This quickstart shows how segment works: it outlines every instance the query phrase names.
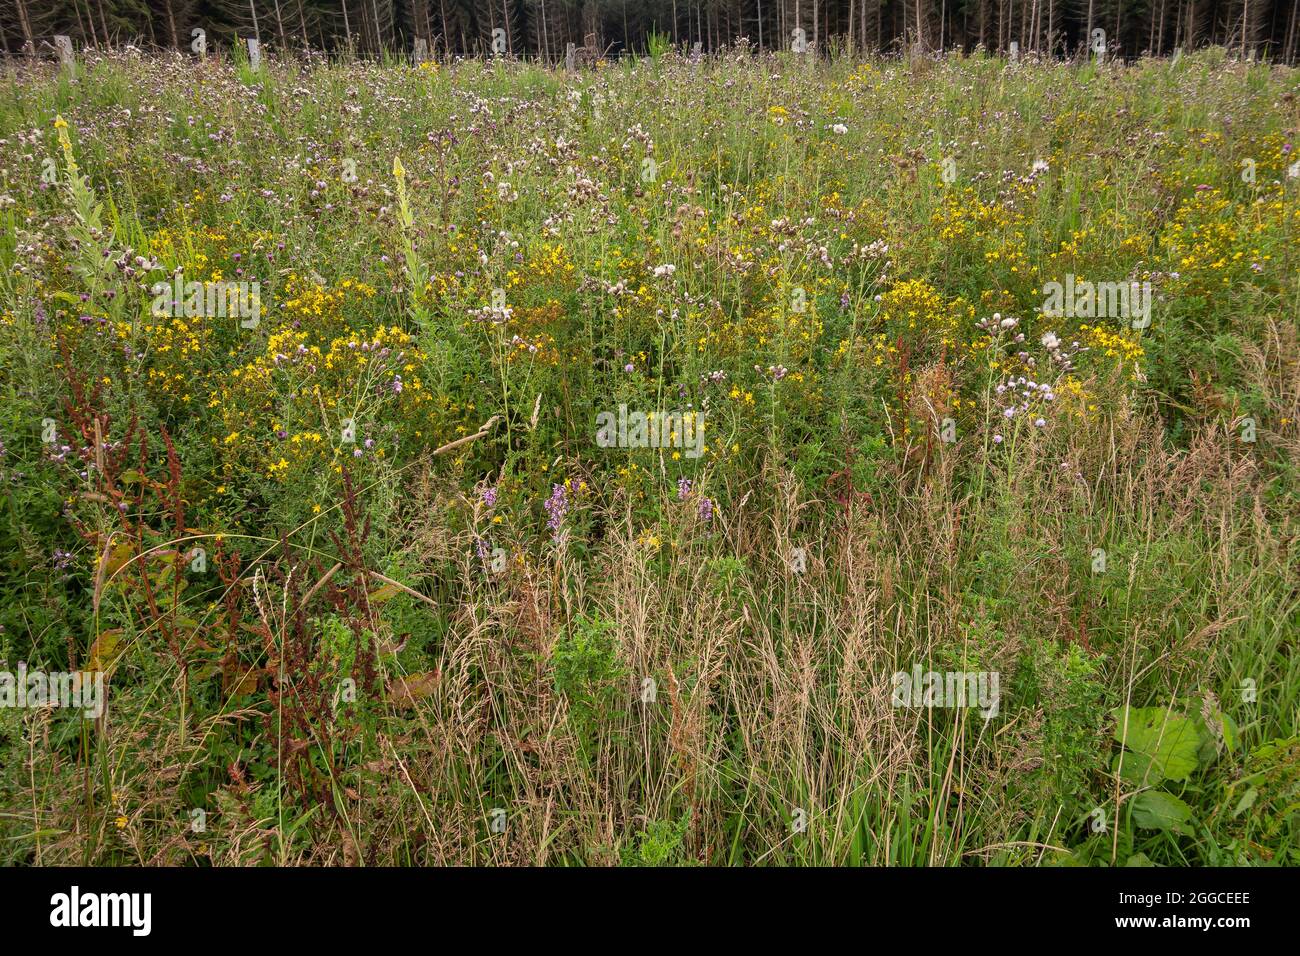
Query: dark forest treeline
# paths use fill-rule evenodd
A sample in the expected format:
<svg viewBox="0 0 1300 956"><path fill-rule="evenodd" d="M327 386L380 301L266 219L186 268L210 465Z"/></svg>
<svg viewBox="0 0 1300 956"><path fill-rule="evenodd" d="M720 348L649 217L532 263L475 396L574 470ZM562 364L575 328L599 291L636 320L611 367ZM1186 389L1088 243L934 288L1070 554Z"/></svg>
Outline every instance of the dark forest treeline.
<svg viewBox="0 0 1300 956"><path fill-rule="evenodd" d="M4 55L51 54L54 34L70 35L78 47L132 43L140 47L190 50L190 29L202 27L211 42L251 36L278 50L350 51L363 55L412 50L421 38L434 56L486 54L491 51L494 34L507 55L562 60L568 43L588 44L611 54L646 51L652 37L711 51L745 37L754 48L790 48L795 29L803 29L809 49L887 51L907 46L929 51L984 48L1068 55L1076 53L1097 28L1105 31L1109 55L1169 54L1176 49L1220 44L1242 55L1294 62L1300 52L1300 0L0 0Z"/></svg>

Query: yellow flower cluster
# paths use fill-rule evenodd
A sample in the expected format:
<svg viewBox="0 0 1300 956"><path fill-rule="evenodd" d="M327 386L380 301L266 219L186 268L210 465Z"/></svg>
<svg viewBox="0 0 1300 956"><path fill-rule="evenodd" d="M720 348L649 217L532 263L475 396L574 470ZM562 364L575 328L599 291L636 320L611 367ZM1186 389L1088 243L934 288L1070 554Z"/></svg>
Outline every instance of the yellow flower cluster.
<svg viewBox="0 0 1300 956"><path fill-rule="evenodd" d="M1079 329L1084 335L1083 341L1087 347L1098 351L1106 357L1119 359L1120 366L1132 364L1130 375L1135 378L1138 373L1138 363L1145 353L1138 336L1125 330L1112 330L1099 325L1082 324Z"/></svg>

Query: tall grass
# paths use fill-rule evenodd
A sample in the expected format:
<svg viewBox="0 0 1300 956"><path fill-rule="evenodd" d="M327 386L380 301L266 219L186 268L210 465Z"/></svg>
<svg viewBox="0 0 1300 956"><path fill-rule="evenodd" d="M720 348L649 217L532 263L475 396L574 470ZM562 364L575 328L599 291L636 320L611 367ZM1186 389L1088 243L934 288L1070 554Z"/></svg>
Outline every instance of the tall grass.
<svg viewBox="0 0 1300 956"><path fill-rule="evenodd" d="M1009 63L994 59L827 61L730 53L692 62L653 45L655 56L568 74L515 63L301 65L109 56L81 64L78 77L11 67L0 102L1 511L0 668L89 669L108 675L108 715L92 723L66 710L0 708L0 860L39 864L1063 865L1297 863L1296 466L1300 404L1296 71L1205 54L1129 65ZM1068 273L1095 281L1151 281L1158 295L1150 326L1042 315L1042 284ZM152 314L150 285L179 271L187 280L260 282L261 323ZM597 445L595 415L620 407L703 416L705 454ZM914 670L999 675L997 716L971 708L897 706L891 675ZM1055 392L1006 419L1007 379L1029 373ZM1169 764L1185 720L1197 733L1184 774ZM1151 713L1166 731L1144 746L1131 728ZM1059 336L1072 365L1052 358L1045 335Z"/></svg>

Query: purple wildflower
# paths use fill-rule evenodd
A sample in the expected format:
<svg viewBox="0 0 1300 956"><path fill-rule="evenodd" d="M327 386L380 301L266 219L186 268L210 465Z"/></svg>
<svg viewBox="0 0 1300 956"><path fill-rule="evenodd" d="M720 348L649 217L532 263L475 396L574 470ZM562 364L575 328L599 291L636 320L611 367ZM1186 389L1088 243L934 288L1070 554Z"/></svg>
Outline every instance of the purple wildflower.
<svg viewBox="0 0 1300 956"><path fill-rule="evenodd" d="M566 491L563 484L554 484L551 497L543 504L548 514L548 527L554 532L558 532L568 509L568 503Z"/></svg>

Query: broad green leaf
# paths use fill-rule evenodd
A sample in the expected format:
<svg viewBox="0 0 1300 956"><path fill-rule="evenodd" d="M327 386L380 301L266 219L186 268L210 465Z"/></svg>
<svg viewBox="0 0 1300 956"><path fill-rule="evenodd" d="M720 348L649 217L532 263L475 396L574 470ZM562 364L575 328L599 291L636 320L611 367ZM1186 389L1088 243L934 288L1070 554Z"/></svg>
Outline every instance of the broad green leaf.
<svg viewBox="0 0 1300 956"><path fill-rule="evenodd" d="M1184 825L1192 820L1192 810L1188 805L1178 798L1160 791L1146 791L1133 798L1132 809L1132 818L1135 825L1144 829L1173 830L1181 833Z"/></svg>
<svg viewBox="0 0 1300 956"><path fill-rule="evenodd" d="M190 681L199 682L209 679L220 671L220 666L217 662L209 661L193 667L189 672Z"/></svg>
<svg viewBox="0 0 1300 956"><path fill-rule="evenodd" d="M1300 742L1300 737L1290 737L1288 738L1276 738L1260 745L1251 753L1252 761L1267 761L1271 760L1291 747Z"/></svg>
<svg viewBox="0 0 1300 956"><path fill-rule="evenodd" d="M1237 817L1252 807L1256 801L1259 795L1258 790L1251 786L1243 795L1233 812L1233 817Z"/></svg>
<svg viewBox="0 0 1300 956"><path fill-rule="evenodd" d="M1112 762L1112 773L1119 775L1124 783L1135 789L1144 787L1157 786L1165 779L1150 757L1133 751L1123 750L1115 756Z"/></svg>
<svg viewBox="0 0 1300 956"><path fill-rule="evenodd" d="M1222 740L1222 747L1230 753L1235 752L1238 739L1237 726L1231 717L1216 708L1209 716L1202 715L1199 730L1202 740L1198 756L1202 766L1207 766L1217 758L1221 749L1219 741Z"/></svg>
<svg viewBox="0 0 1300 956"><path fill-rule="evenodd" d="M1226 714L1220 714L1221 724L1225 745L1229 753L1234 753L1237 748L1239 740L1239 735L1238 728L1233 718Z"/></svg>
<svg viewBox="0 0 1300 956"><path fill-rule="evenodd" d="M371 604L376 604L381 603L390 599L398 594L400 590L396 585L390 584L385 584L368 595L368 599Z"/></svg>
<svg viewBox="0 0 1300 956"><path fill-rule="evenodd" d="M126 648L120 648L123 633L121 629L104 630L99 634L89 649L89 659L86 669L92 672L110 672Z"/></svg>
<svg viewBox="0 0 1300 956"><path fill-rule="evenodd" d="M105 567L106 571L106 578L111 578L135 556L135 550L128 541L112 548Z"/></svg>
<svg viewBox="0 0 1300 956"><path fill-rule="evenodd" d="M1057 851L1051 859L1051 864L1058 867L1077 868L1090 866L1089 862L1081 858L1078 854L1068 851Z"/></svg>
<svg viewBox="0 0 1300 956"><path fill-rule="evenodd" d="M223 670L223 691L232 697L248 696L256 693L263 672L256 668L245 668L237 664L232 667Z"/></svg>
<svg viewBox="0 0 1300 956"><path fill-rule="evenodd" d="M1164 708L1118 708L1112 713L1116 720L1115 739L1126 745L1130 750L1148 757L1154 769L1162 778L1175 781L1184 780L1197 768L1201 736L1193 720Z"/></svg>

